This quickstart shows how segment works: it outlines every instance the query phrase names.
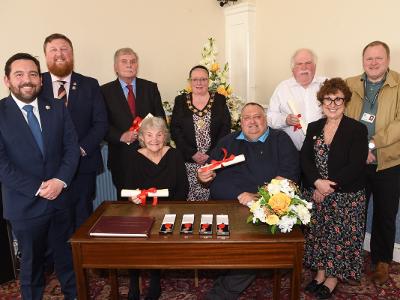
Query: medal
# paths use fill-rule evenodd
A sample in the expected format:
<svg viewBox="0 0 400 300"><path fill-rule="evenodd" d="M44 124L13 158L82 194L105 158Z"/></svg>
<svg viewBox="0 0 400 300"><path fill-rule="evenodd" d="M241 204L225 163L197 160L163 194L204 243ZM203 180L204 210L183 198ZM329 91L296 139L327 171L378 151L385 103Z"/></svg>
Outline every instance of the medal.
<svg viewBox="0 0 400 300"><path fill-rule="evenodd" d="M205 125L205 121L202 117L200 120L199 118L196 122L197 127L200 129L202 129Z"/></svg>

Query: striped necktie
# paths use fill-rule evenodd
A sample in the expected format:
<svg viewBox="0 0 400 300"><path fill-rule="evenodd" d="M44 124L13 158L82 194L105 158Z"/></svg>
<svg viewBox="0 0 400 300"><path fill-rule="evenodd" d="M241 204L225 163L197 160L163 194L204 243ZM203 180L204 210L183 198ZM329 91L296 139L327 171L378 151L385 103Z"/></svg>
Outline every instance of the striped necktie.
<svg viewBox="0 0 400 300"><path fill-rule="evenodd" d="M66 81L59 80L60 85L58 91L57 98L63 100L63 102L64 100L66 107L68 103L67 94L66 90L64 86L66 82Z"/></svg>

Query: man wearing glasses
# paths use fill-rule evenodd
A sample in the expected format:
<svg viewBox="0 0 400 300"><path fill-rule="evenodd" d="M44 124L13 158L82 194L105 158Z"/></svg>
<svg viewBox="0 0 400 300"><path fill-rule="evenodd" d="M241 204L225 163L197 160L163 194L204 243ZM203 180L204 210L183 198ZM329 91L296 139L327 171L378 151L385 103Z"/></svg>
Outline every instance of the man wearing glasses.
<svg viewBox="0 0 400 300"><path fill-rule="evenodd" d="M362 53L364 74L347 79L347 83L352 91L352 97L346 109L346 114L351 117L364 123L368 127L369 147L369 152L367 160L367 199L373 194L373 215L370 247L372 262L375 268L371 278L376 284L384 284L389 276L389 265L393 258L396 226L396 217L399 205L400 189L400 74L392 70L389 70L390 52L388 45L380 41L374 41L365 46Z"/></svg>
<svg viewBox="0 0 400 300"><path fill-rule="evenodd" d="M326 77L315 76L316 68L316 56L311 49L298 49L293 55L291 61L291 66L293 77L283 81L278 85L271 97L267 114L269 126L272 128L284 130L291 138L297 149L300 150L304 141L306 129L305 126L309 123L318 120L322 115L320 106L316 98L316 94Z"/></svg>

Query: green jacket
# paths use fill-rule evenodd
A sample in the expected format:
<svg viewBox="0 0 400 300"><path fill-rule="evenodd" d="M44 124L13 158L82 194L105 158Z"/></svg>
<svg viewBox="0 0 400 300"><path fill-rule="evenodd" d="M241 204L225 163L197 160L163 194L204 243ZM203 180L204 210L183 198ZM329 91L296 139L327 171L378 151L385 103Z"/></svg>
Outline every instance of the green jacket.
<svg viewBox="0 0 400 300"><path fill-rule="evenodd" d="M394 71L390 70L386 76L386 80L379 93L377 102L378 106L375 124L375 134L373 137L377 150L377 159L378 165L377 170L383 170L400 164L400 74ZM346 81L352 92L352 97L346 108L346 115L360 121L360 116L363 105L364 89L364 84L361 75L349 78Z"/></svg>

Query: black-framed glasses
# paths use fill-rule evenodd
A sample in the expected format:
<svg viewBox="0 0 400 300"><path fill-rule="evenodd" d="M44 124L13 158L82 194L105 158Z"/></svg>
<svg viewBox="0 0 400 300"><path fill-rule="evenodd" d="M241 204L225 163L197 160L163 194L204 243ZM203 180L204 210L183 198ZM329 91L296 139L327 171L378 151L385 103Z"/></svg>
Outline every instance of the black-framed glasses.
<svg viewBox="0 0 400 300"><path fill-rule="evenodd" d="M328 106L332 104L333 101L337 107L338 106L339 106L343 104L345 99L341 97L337 97L333 99L328 97L324 97L326 98L323 98L323 104L324 104Z"/></svg>

